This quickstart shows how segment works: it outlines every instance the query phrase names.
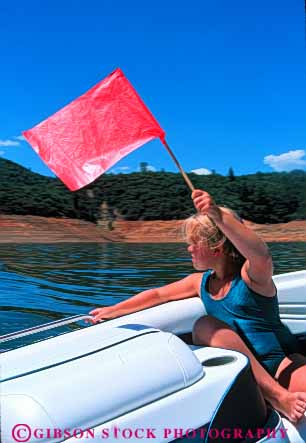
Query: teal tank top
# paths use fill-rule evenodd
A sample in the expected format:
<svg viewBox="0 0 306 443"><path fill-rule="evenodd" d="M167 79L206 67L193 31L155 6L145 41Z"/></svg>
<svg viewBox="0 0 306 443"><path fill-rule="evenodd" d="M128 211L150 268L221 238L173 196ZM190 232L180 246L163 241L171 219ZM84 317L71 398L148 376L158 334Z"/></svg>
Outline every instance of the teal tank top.
<svg viewBox="0 0 306 443"><path fill-rule="evenodd" d="M266 297L255 292L249 288L239 274L232 281L229 291L223 299L217 300L212 298L208 291L208 282L213 270L208 270L203 275L201 286L201 297L206 309L207 314L216 318L224 322L237 332L242 339L260 362L268 371L271 375L275 375L278 365L285 356L300 351L298 342L296 338L290 331L288 327L281 322L280 318L277 294L273 297Z"/></svg>

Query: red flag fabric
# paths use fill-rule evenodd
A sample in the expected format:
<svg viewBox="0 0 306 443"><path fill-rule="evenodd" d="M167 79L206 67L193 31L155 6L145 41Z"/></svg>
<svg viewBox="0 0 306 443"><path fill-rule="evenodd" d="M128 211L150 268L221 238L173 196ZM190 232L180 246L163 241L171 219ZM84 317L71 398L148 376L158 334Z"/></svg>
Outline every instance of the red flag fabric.
<svg viewBox="0 0 306 443"><path fill-rule="evenodd" d="M66 185L71 190L80 189L93 181L122 158L145 143L157 137L164 141L165 133L120 69L116 69L114 72L84 94L33 128L22 133L38 154L49 167Z"/></svg>

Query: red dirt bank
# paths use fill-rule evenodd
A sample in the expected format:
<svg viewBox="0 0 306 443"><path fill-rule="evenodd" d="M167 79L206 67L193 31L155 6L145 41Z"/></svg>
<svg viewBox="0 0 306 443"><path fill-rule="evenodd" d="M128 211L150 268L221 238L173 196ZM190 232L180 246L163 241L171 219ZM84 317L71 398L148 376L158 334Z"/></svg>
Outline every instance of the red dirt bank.
<svg viewBox="0 0 306 443"><path fill-rule="evenodd" d="M118 221L114 223L114 229L110 231L92 223L74 219L54 218L49 218L34 216L6 215L0 215L0 243L46 243L69 242L131 242L148 243L171 242L182 242L181 229L182 221ZM272 242L287 242L291 241L302 242L306 242L306 220L278 224L262 225L246 222L248 226L254 229L265 241Z"/></svg>

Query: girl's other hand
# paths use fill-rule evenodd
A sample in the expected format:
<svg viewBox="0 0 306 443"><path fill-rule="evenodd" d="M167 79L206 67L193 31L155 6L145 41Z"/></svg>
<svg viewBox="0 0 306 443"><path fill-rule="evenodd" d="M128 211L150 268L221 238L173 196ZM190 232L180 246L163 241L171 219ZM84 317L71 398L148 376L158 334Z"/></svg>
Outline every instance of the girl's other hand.
<svg viewBox="0 0 306 443"><path fill-rule="evenodd" d="M93 318L88 320L88 322L90 322L93 324L95 324L103 320L115 318L115 317L110 314L110 312L109 307L100 307L102 308L97 308L89 312L90 315L93 315Z"/></svg>

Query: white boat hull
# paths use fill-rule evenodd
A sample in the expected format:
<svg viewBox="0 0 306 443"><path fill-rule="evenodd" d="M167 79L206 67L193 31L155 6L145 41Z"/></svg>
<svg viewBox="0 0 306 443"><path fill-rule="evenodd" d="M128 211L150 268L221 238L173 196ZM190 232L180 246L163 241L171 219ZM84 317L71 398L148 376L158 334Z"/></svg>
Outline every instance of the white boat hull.
<svg viewBox="0 0 306 443"><path fill-rule="evenodd" d="M195 321L206 313L200 297L168 303L86 328L51 338L1 354L1 430L3 443L11 443L13 430L19 422L29 427L19 431L21 436L31 432L28 442L80 442L80 436L73 433L88 430L81 441L100 441L104 439L108 442L138 441L171 442L183 436L189 428L190 433L202 429L207 441L239 441L234 434L239 424L245 426L243 410L250 415L254 409L254 423L259 420L260 408L257 386L253 381L247 357L237 352L223 349L188 345L180 339L190 335ZM281 275L274 278L277 287L282 321L301 339L306 336L306 271ZM296 427L272 410L266 428L271 425L275 431L271 434L267 431L254 440L259 442L306 443L306 416ZM200 440L185 437L186 441L196 442ZM245 392L251 397L249 402L244 398ZM249 383L249 394L244 386ZM223 430L223 435L217 436Z"/></svg>

